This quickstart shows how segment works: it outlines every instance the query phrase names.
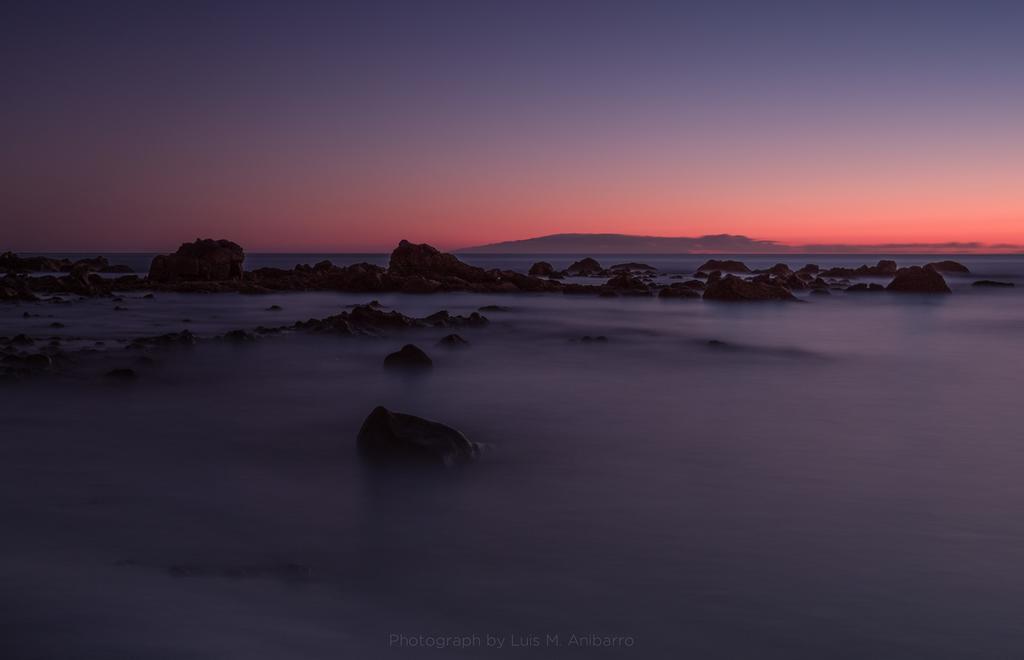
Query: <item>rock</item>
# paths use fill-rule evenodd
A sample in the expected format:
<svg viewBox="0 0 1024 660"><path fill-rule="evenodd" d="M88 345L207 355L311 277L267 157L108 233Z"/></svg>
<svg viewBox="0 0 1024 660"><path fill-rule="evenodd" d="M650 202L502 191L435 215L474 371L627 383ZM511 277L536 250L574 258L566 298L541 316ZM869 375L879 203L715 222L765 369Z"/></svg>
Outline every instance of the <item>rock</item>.
<svg viewBox="0 0 1024 660"><path fill-rule="evenodd" d="M414 244L403 239L391 254L388 269L390 275L405 277L418 277L424 280L443 280L447 278L456 278L465 282L481 282L492 281L496 279L483 269L465 264L453 255L441 252L428 244Z"/></svg>
<svg viewBox="0 0 1024 660"><path fill-rule="evenodd" d="M868 283L859 283L846 288L845 291L849 293L874 292L883 292L887 289L880 284L874 283L866 284Z"/></svg>
<svg viewBox="0 0 1024 660"><path fill-rule="evenodd" d="M228 332L223 335L223 339L232 343L240 344L256 342L256 336L249 332L241 329L237 329Z"/></svg>
<svg viewBox="0 0 1024 660"><path fill-rule="evenodd" d="M570 276L598 276L603 275L604 271L598 262L592 258L588 257L572 263L566 270L565 273Z"/></svg>
<svg viewBox="0 0 1024 660"><path fill-rule="evenodd" d="M426 353L416 346L411 344L407 344L398 351L387 355L384 360L384 367L389 368L416 369L427 369L432 368L433 364L432 360Z"/></svg>
<svg viewBox="0 0 1024 660"><path fill-rule="evenodd" d="M897 271L897 265L895 261L889 260L879 260L875 266L862 265L855 269L840 267L831 268L821 273L822 276L836 278L867 277L892 277Z"/></svg>
<svg viewBox="0 0 1024 660"><path fill-rule="evenodd" d="M118 368L107 372L103 377L111 381L128 382L137 380L138 376L137 372L133 369L129 368Z"/></svg>
<svg viewBox="0 0 1024 660"><path fill-rule="evenodd" d="M751 273L749 268L742 262L734 260L718 260L712 259L707 261L697 269L698 277L701 272L713 271Z"/></svg>
<svg viewBox="0 0 1024 660"><path fill-rule="evenodd" d="M915 266L899 269L891 283L886 287L888 291L912 293L952 293L941 274L931 268Z"/></svg>
<svg viewBox="0 0 1024 660"><path fill-rule="evenodd" d="M72 263L66 259L56 260L41 256L31 257L20 257L11 251L0 254L0 271L5 271L11 273L44 272L60 272L71 267Z"/></svg>
<svg viewBox="0 0 1024 660"><path fill-rule="evenodd" d="M549 277L555 273L553 266L549 262L541 261L533 264L528 271L529 276L542 277Z"/></svg>
<svg viewBox="0 0 1024 660"><path fill-rule="evenodd" d="M584 335L586 336L581 337L579 341L584 344L599 343L608 343L608 338L602 335L594 336Z"/></svg>
<svg viewBox="0 0 1024 660"><path fill-rule="evenodd" d="M151 300L155 298L155 295L152 293L148 293L144 295L143 294L142 299Z"/></svg>
<svg viewBox="0 0 1024 660"><path fill-rule="evenodd" d="M926 264L925 268L930 268L938 272L945 272L965 274L969 274L970 270L965 266L958 262L950 260L942 260L944 261L933 262Z"/></svg>
<svg viewBox="0 0 1024 660"><path fill-rule="evenodd" d="M266 308L266 311L282 311L283 308L281 306L274 304L276 305L271 305L270 307Z"/></svg>
<svg viewBox="0 0 1024 660"><path fill-rule="evenodd" d="M780 285L761 282L751 282L733 275L728 275L714 282L709 276L708 285L702 297L706 300L733 302L774 301L793 301L797 300L788 289Z"/></svg>
<svg viewBox="0 0 1024 660"><path fill-rule="evenodd" d="M650 272L657 271L657 268L644 263L636 262L628 262L611 266L609 270L612 271L622 270L633 271L641 271Z"/></svg>
<svg viewBox="0 0 1024 660"><path fill-rule="evenodd" d="M176 333L169 333L153 337L148 337L136 338L130 342L129 348L159 347L182 346L191 346L196 344L198 340L189 330L184 330Z"/></svg>
<svg viewBox="0 0 1024 660"><path fill-rule="evenodd" d="M811 294L816 295L831 295L828 289L815 288L810 291Z"/></svg>
<svg viewBox="0 0 1024 660"><path fill-rule="evenodd" d="M108 265L99 269L99 272L104 273L109 273L118 274L116 273L126 274L135 273L134 269L126 265Z"/></svg>
<svg viewBox="0 0 1024 660"><path fill-rule="evenodd" d="M438 345L450 348L459 348L468 346L470 342L459 335L454 333L447 335L438 341Z"/></svg>
<svg viewBox="0 0 1024 660"><path fill-rule="evenodd" d="M647 284L633 276L628 270L622 270L618 272L605 283L604 287L615 291L626 292L648 293L649 289Z"/></svg>
<svg viewBox="0 0 1024 660"><path fill-rule="evenodd" d="M438 465L445 467L469 463L477 459L479 455L479 446L470 441L459 431L441 423L402 413L394 412L378 405L369 415L362 424L357 437L357 446L362 456L369 461L377 463Z"/></svg>
<svg viewBox="0 0 1024 660"><path fill-rule="evenodd" d="M50 329L51 328L57 329L64 328L65 324L56 321L49 324Z"/></svg>
<svg viewBox="0 0 1024 660"><path fill-rule="evenodd" d="M1010 282L1006 282L989 280L979 280L972 283L972 286L979 287L1015 287L1014 283Z"/></svg>
<svg viewBox="0 0 1024 660"><path fill-rule="evenodd" d="M238 244L226 240L198 239L194 242L182 244L175 253L168 255L158 255L152 261L148 277L152 282L212 282L234 280L240 280L243 276L244 251Z"/></svg>
<svg viewBox="0 0 1024 660"><path fill-rule="evenodd" d="M504 306L496 305L486 305L479 308L479 312L506 312L510 311L510 308Z"/></svg>
<svg viewBox="0 0 1024 660"><path fill-rule="evenodd" d="M662 288L658 294L659 298L695 299L702 297L699 290L684 283L673 283L672 285Z"/></svg>

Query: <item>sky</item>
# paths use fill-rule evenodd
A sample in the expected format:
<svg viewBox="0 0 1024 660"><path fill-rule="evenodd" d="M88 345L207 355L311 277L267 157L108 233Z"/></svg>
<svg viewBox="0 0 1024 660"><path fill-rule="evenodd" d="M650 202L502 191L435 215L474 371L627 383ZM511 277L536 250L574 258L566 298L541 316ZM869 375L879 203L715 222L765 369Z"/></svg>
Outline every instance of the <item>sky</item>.
<svg viewBox="0 0 1024 660"><path fill-rule="evenodd" d="M566 231L678 236L729 233L794 245L976 242L1016 250L1024 236L1024 2L863 1L563 2L260 2L40 2L5 2L0 10L0 144L0 250L169 251L193 237L230 238L252 251L383 251L404 238L448 249Z"/></svg>

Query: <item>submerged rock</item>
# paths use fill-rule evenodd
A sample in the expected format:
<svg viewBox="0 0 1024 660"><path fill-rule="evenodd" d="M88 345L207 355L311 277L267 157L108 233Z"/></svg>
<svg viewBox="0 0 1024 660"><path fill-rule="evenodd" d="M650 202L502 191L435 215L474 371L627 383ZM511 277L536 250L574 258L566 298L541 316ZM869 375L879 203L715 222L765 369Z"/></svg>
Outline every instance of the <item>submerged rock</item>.
<svg viewBox="0 0 1024 660"><path fill-rule="evenodd" d="M728 275L720 279L709 278L707 287L702 297L707 300L730 302L781 301L793 301L797 300L788 289L780 285L764 282L749 281L733 275Z"/></svg>
<svg viewBox="0 0 1024 660"><path fill-rule="evenodd" d="M438 345L450 348L459 348L468 346L470 342L457 334L454 333L447 335L438 341Z"/></svg>
<svg viewBox="0 0 1024 660"><path fill-rule="evenodd" d="M899 269L891 283L886 287L888 291L912 293L952 293L941 274L929 267L912 266Z"/></svg>
<svg viewBox="0 0 1024 660"><path fill-rule="evenodd" d="M412 344L407 344L397 351L386 356L383 363L386 368L419 369L428 369L432 367L433 363L431 359L423 350Z"/></svg>
<svg viewBox="0 0 1024 660"><path fill-rule="evenodd" d="M979 287L1013 287L1016 285L1011 282L1007 282L988 280L979 280L972 283L972 286Z"/></svg>
<svg viewBox="0 0 1024 660"><path fill-rule="evenodd" d="M669 286L662 288L658 294L659 298L694 299L701 297L701 293L698 288L691 286L687 283L674 283ZM703 289L703 283L700 283Z"/></svg>
<svg viewBox="0 0 1024 660"><path fill-rule="evenodd" d="M378 405L364 421L357 435L357 446L363 457L370 461L379 463L418 464L450 466L472 462L479 456L479 447L457 430L444 424L404 413L393 412Z"/></svg>

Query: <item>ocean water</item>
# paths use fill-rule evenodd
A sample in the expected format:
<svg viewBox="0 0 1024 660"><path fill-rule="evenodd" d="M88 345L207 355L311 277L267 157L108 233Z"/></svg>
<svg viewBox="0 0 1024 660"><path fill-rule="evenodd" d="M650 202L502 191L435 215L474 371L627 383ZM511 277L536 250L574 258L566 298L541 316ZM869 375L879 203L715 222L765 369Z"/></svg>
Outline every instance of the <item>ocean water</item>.
<svg viewBox="0 0 1024 660"><path fill-rule="evenodd" d="M238 346L211 339L226 330L286 324L369 301L368 295L313 293L126 296L118 313L109 299L0 306L0 336L27 335L95 348L59 374L0 386L0 658L306 659L433 657L838 658L1006 658L1024 650L1024 515L1024 441L1020 402L1024 345L1024 257L961 257L976 274L949 278L954 295L835 294L799 304L727 305L699 301L540 295L380 295L381 304L411 315L503 305L486 327L458 330L472 345L450 352L434 345L449 329L419 329L372 339L285 334ZM354 441L362 420L377 405L442 421L489 447L478 464L455 471L380 472L360 463ZM422 346L436 361L431 373L411 378L383 371L381 359L407 342ZM207 340L194 347L150 352L144 365L124 340L187 328ZM852 265L877 261L877 256L744 257L751 266L782 262ZM706 257L630 257L676 273L691 270ZM523 268L536 258L473 256L467 262ZM110 384L101 375L115 366L139 371L136 383ZM1015 289L972 289L969 282L985 277L1017 281ZM580 343L582 335L605 335L608 343Z"/></svg>

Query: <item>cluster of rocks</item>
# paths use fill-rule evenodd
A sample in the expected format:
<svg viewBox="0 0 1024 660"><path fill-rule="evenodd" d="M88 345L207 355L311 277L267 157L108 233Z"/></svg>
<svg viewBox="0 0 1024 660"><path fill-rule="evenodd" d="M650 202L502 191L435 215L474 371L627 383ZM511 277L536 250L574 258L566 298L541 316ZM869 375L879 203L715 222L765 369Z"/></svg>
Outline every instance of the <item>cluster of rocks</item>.
<svg viewBox="0 0 1024 660"><path fill-rule="evenodd" d="M443 310L422 318L411 317L396 311L384 311L378 303L372 303L364 305L358 305L347 311L320 319L314 318L287 326L286 329L297 330L315 333L325 333L345 335L379 335L382 331L418 328L437 328L478 327L488 324L488 319L477 312L473 312L467 316L453 315Z"/></svg>
<svg viewBox="0 0 1024 660"><path fill-rule="evenodd" d="M72 261L66 258L55 259L42 256L20 257L11 251L0 254L0 272L10 274L37 273L68 273L77 272L124 273L134 273L133 269L125 265L111 265L106 257L100 256Z"/></svg>
<svg viewBox="0 0 1024 660"><path fill-rule="evenodd" d="M367 263L337 266L328 261L288 269L272 268L244 269L245 252L238 244L225 240L198 239L181 245L175 253L154 257L148 276L101 277L95 272L113 269L102 256L72 263L39 257L19 257L8 252L0 257L0 270L7 273L0 281L0 300L32 301L41 293L96 296L136 290L262 293L281 291L315 291L428 293L455 291L483 293L550 292L609 296L658 296L666 298L701 298L720 301L795 300L794 291L826 294L839 289L853 293L882 291L928 293L949 293L942 273L969 274L968 268L950 259L901 269L892 259L858 267L821 269L816 263L793 270L783 262L762 270L753 270L738 260L708 259L689 280L665 284L657 280L657 269L645 263L627 262L605 268L593 257L582 258L559 272L548 261L535 262L525 275L516 271L475 267L431 246L401 241L391 254L387 268ZM64 276L25 277L23 272L43 270L66 271ZM591 285L563 281L566 277L602 279L602 283ZM862 278L889 278L888 285L850 282ZM1003 285L982 280L977 286Z"/></svg>

